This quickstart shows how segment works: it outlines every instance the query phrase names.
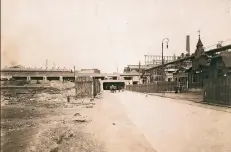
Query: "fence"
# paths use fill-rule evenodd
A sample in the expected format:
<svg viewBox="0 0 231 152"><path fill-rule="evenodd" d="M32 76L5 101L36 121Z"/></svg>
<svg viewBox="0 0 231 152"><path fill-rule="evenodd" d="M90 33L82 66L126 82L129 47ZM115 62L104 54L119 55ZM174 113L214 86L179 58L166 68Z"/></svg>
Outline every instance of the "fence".
<svg viewBox="0 0 231 152"><path fill-rule="evenodd" d="M229 105L231 105L231 78L226 77L222 77L224 78L221 78L206 82L204 88L204 95L203 97L204 101L216 104Z"/></svg>
<svg viewBox="0 0 231 152"><path fill-rule="evenodd" d="M206 102L214 104L229 105L231 105L231 77L222 77L224 78L216 79L211 81L204 82L203 93L203 100ZM162 83L156 83L144 84L130 85L126 86L126 90L138 92L147 93L155 93L168 92L172 92L176 90L176 86L180 86L175 82L164 82ZM187 85L181 84L180 85L181 86L185 86ZM184 91L184 88L182 88L184 92L187 88Z"/></svg>
<svg viewBox="0 0 231 152"><path fill-rule="evenodd" d="M76 93L76 97L81 97L79 98L88 97L95 97L100 91L100 84L99 80L91 78L92 77L77 77L75 81L75 87Z"/></svg>
<svg viewBox="0 0 231 152"><path fill-rule="evenodd" d="M126 90L138 92L147 93L159 93L164 91L165 92L174 92L176 91L176 87L179 86L177 87L181 86L182 90L186 90L184 89L186 85L183 83L179 83L177 84L177 82L159 82L157 83L144 84L130 85L126 86Z"/></svg>

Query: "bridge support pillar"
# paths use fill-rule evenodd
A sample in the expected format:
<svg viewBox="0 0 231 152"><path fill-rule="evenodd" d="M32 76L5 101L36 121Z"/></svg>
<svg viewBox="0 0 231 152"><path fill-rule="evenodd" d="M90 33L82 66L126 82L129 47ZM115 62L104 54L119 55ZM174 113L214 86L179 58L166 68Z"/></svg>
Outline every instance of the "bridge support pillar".
<svg viewBox="0 0 231 152"><path fill-rule="evenodd" d="M43 76L43 80L46 81L47 79L47 77L45 76Z"/></svg>
<svg viewBox="0 0 231 152"><path fill-rule="evenodd" d="M63 81L63 76L60 76L59 79L61 81Z"/></svg>
<svg viewBox="0 0 231 152"><path fill-rule="evenodd" d="M31 77L29 76L27 76L27 81L30 81L31 79Z"/></svg>

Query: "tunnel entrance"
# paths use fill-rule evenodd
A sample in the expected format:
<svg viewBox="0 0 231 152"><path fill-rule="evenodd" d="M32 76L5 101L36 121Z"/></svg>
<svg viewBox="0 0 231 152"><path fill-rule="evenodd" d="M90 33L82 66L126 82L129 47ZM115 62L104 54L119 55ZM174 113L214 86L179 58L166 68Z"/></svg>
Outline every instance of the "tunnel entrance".
<svg viewBox="0 0 231 152"><path fill-rule="evenodd" d="M110 86L113 85L117 87L117 89L120 88L120 89L124 89L125 87L125 83L123 82L104 82L103 85L103 90L110 90Z"/></svg>

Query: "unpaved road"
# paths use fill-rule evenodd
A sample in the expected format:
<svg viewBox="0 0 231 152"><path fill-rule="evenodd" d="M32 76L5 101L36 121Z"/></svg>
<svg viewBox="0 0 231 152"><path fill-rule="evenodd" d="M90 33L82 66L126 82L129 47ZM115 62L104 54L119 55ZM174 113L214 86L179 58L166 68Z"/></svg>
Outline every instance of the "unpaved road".
<svg viewBox="0 0 231 152"><path fill-rule="evenodd" d="M94 134L96 138L105 144L105 148L110 152L156 152L148 142L142 133L130 119L128 116L127 110L125 108L120 102L117 97L120 93L115 93L115 94L107 92L104 92L103 98L101 100L97 100L97 102L96 106L93 111L92 116L92 121L93 122L88 125L88 130L90 130L95 133Z"/></svg>
<svg viewBox="0 0 231 152"><path fill-rule="evenodd" d="M114 93L104 92L102 98L91 101L87 98L83 100L79 99L76 100L72 98L70 103L67 103L66 96L74 94L74 90L64 90L56 94L52 94L45 92L39 92L32 96L29 94L19 94L15 97L8 99L6 96L6 101L2 102L2 124L1 144L3 152L119 152L200 152L231 152L231 113L219 111L204 107L199 107L198 104L192 105L186 102L154 96L147 96L144 94L128 92L127 91Z"/></svg>
<svg viewBox="0 0 231 152"><path fill-rule="evenodd" d="M193 105L189 105L188 102L179 101L175 99L164 98L156 96L146 96L145 94L129 92L120 92L122 93L110 94L108 98L112 98L123 104L130 118L134 123L142 132L151 145L159 152L231 152L231 113L210 109L212 108L201 107L197 104Z"/></svg>

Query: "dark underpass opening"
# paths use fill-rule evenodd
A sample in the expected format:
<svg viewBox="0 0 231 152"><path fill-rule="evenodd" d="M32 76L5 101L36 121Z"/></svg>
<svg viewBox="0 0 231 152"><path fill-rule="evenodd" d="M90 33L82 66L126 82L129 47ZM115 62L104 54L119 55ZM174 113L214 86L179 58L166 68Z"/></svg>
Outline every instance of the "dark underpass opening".
<svg viewBox="0 0 231 152"><path fill-rule="evenodd" d="M14 80L27 80L27 77L13 77Z"/></svg>
<svg viewBox="0 0 231 152"><path fill-rule="evenodd" d="M74 82L75 81L75 77L63 77L63 81L67 81Z"/></svg>
<svg viewBox="0 0 231 152"><path fill-rule="evenodd" d="M43 77L31 77L31 80L43 80Z"/></svg>
<svg viewBox="0 0 231 152"><path fill-rule="evenodd" d="M58 77L47 77L47 80L51 81L54 80L60 80L60 78Z"/></svg>
<svg viewBox="0 0 231 152"><path fill-rule="evenodd" d="M110 86L114 85L114 87L115 85L117 89L124 89L125 87L125 83L123 82L104 82L103 85L103 90L110 90Z"/></svg>

